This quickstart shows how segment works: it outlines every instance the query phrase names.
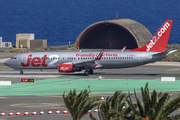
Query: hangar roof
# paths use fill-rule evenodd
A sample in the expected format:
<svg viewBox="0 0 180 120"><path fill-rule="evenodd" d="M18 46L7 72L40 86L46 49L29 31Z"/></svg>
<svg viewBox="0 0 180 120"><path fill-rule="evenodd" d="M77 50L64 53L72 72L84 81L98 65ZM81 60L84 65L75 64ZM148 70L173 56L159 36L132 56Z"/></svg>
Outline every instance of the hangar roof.
<svg viewBox="0 0 180 120"><path fill-rule="evenodd" d="M127 49L133 49L138 47L143 46L149 41L152 36L152 35L146 27L140 23L136 21L129 19L115 19L113 20L109 20L97 22L93 24L90 25L82 31L76 40L75 47L75 48L86 49L103 49L101 48L110 49L121 49L125 46L127 46Z"/></svg>

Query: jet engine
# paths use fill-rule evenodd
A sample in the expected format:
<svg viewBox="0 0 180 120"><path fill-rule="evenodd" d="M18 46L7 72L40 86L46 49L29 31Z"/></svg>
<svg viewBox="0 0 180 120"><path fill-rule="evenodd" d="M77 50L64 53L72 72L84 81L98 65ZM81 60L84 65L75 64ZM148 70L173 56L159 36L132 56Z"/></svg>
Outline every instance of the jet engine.
<svg viewBox="0 0 180 120"><path fill-rule="evenodd" d="M61 72L71 72L80 71L82 70L78 68L71 64L61 64L59 65L58 66L58 71Z"/></svg>

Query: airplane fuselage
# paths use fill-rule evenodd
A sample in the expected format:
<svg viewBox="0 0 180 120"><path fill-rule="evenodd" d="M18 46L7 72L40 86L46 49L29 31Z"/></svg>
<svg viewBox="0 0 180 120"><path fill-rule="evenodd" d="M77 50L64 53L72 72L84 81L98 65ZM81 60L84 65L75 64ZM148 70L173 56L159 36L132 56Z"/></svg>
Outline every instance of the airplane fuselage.
<svg viewBox="0 0 180 120"><path fill-rule="evenodd" d="M57 69L57 66L60 64L68 63L69 62L73 64L73 62L83 61L92 60L96 58L99 52L93 51L95 52L41 52L29 53L25 53L14 56L5 63L5 64L8 63L8 67L9 66L15 69L31 69L29 68L36 69ZM152 55L159 53L157 52L128 52L112 51L108 51L103 53L101 60L97 61L96 63L101 65L101 69L123 68L132 67L141 65L157 61L162 59L165 58L165 55L158 56L154 56ZM91 69L94 69L93 65ZM86 68L81 68L84 69Z"/></svg>
<svg viewBox="0 0 180 120"><path fill-rule="evenodd" d="M91 74L93 74L93 69L112 69L133 67L146 64L149 63L155 62L162 59L166 57L177 50L173 50L168 52L166 49L173 20L166 20L164 23L155 34L149 41L147 44L139 48L136 48L132 50L128 51L124 51L126 47L127 46L124 47L122 51L105 51L105 53L103 48L101 52L92 51L82 52L50 52L46 52L25 53L14 56L9 60L5 61L4 64L15 69L19 69L20 70L20 74L24 74L23 73L22 69L58 69L59 72L73 72L80 71L85 69L85 73L86 75Z"/></svg>

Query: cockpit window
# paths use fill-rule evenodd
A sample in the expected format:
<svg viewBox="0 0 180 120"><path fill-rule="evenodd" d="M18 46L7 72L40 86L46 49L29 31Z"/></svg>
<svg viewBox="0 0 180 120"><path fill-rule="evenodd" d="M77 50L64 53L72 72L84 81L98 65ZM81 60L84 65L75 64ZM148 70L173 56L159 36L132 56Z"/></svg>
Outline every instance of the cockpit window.
<svg viewBox="0 0 180 120"><path fill-rule="evenodd" d="M18 59L15 57L11 57L11 59Z"/></svg>

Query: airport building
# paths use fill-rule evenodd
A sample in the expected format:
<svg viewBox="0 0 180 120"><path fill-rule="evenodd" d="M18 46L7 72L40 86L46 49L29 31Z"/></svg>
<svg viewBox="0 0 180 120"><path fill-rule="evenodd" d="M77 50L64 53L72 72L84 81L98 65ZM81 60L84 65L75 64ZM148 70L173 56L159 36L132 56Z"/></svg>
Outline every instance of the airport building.
<svg viewBox="0 0 180 120"><path fill-rule="evenodd" d="M7 47L12 47L12 42L4 42L2 41L2 37L0 37L0 47L4 47L2 48Z"/></svg>
<svg viewBox="0 0 180 120"><path fill-rule="evenodd" d="M40 47L46 48L47 46L47 39L35 39L34 34L30 34L20 33L18 34L16 34L16 48L42 48Z"/></svg>
<svg viewBox="0 0 180 120"><path fill-rule="evenodd" d="M76 40L75 47L75 48L80 49L103 49L101 48L110 49L121 49L125 46L127 46L127 49L132 49L137 48L143 46L151 39L152 35L148 29L145 26L138 22L130 19L124 19L118 18L120 19L109 20L101 21L90 25L82 31Z"/></svg>

